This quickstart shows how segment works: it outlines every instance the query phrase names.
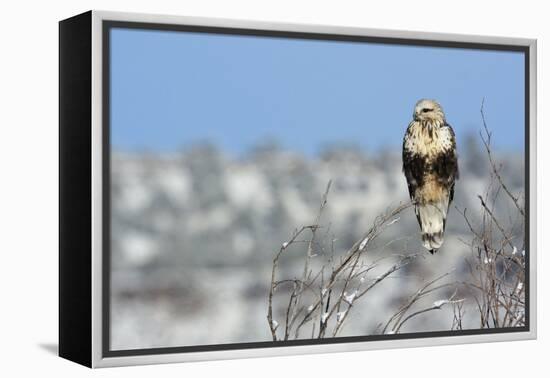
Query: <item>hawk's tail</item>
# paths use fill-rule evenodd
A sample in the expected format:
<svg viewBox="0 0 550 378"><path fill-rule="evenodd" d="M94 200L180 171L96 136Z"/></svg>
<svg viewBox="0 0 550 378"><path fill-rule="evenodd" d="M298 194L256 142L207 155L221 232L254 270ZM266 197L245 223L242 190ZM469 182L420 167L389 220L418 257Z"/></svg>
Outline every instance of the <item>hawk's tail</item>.
<svg viewBox="0 0 550 378"><path fill-rule="evenodd" d="M438 232L429 234L430 233L422 233L422 238L423 246L432 254L434 254L440 248L443 243L444 239L444 234L443 230Z"/></svg>
<svg viewBox="0 0 550 378"><path fill-rule="evenodd" d="M422 235L422 242L424 247L432 254L436 252L442 245L444 241L444 235L447 211L447 205L446 200L431 204L422 204L417 206L416 209L417 216L420 224Z"/></svg>

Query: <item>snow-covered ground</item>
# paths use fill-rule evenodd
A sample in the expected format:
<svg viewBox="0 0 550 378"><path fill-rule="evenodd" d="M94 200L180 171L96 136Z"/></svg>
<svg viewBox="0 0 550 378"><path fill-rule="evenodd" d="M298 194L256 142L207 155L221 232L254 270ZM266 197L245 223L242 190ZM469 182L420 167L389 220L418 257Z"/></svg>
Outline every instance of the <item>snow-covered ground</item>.
<svg viewBox="0 0 550 378"><path fill-rule="evenodd" d="M159 154L114 152L112 158L112 348L121 349L263 341L271 338L266 318L268 290L273 256L294 229L313 222L328 180L333 181L324 218L334 237L336 253L342 253L360 238L377 216L388 208L408 200L399 154L386 151L369 154L350 148L329 148L314 159L275 148L260 148L239 159L230 158L214 147L203 145L179 153ZM452 270L452 279L466 279L468 274L463 260L471 253L461 240L470 240L465 222L454 208L449 215L445 245L438 254L419 259L406 269L397 273L355 304L341 335L371 335L423 281ZM456 188L455 205L461 209L466 208L474 218L479 212L478 194L483 194L488 182L488 172L484 154L472 143L466 156L460 158L461 177ZM418 238L418 226L412 211L407 210L397 223L388 228L372 253L372 259L394 253L412 253L422 251ZM514 192L523 193L523 159L520 153L496 151L498 160L503 163L502 174ZM453 312L444 306L442 310L428 314L408 323L404 331L449 330ZM291 257L281 265L282 274L299 274L300 256ZM426 299L427 303L444 299L450 294L443 291ZM474 312L464 318L472 328L477 325ZM497 210L504 218L511 209L503 206ZM385 241L400 240L383 249Z"/></svg>

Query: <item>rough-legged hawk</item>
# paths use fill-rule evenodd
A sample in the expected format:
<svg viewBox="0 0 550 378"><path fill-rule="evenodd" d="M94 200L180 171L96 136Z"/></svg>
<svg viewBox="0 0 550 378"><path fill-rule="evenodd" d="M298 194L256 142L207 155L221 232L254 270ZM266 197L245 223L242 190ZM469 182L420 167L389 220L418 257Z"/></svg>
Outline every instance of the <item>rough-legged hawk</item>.
<svg viewBox="0 0 550 378"><path fill-rule="evenodd" d="M415 106L412 121L408 126L403 143L403 170L406 178L411 199L414 203L416 215L421 229L423 246L433 254L440 248L443 242L448 208L453 199L455 181L458 177L458 170L455 135L453 129L446 121L444 113L440 105L434 100L421 99Z"/></svg>

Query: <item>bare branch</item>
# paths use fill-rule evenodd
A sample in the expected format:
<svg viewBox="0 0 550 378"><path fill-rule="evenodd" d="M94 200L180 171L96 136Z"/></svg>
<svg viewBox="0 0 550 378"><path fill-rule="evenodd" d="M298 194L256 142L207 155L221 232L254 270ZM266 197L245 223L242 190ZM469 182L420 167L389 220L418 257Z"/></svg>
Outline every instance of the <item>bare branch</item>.
<svg viewBox="0 0 550 378"><path fill-rule="evenodd" d="M505 184L493 159L491 150L490 146L491 138L491 133L488 128L487 125L484 112L484 99L483 99L480 111L482 119L485 135L481 134L481 138L485 147L493 173L497 178L501 186L506 193L512 200L516 207L522 216L526 216L525 215L524 209L520 206L518 198L512 194L508 187Z"/></svg>

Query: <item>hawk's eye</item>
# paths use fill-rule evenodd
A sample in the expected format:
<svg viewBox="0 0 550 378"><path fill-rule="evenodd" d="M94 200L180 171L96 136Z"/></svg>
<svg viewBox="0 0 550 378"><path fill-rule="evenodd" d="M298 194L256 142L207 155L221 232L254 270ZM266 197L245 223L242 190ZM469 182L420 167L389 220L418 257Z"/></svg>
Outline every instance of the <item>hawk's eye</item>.
<svg viewBox="0 0 550 378"><path fill-rule="evenodd" d="M422 111L423 113L427 113L428 112L432 110L428 108L423 108Z"/></svg>

